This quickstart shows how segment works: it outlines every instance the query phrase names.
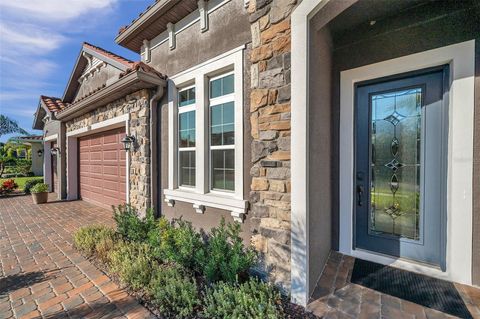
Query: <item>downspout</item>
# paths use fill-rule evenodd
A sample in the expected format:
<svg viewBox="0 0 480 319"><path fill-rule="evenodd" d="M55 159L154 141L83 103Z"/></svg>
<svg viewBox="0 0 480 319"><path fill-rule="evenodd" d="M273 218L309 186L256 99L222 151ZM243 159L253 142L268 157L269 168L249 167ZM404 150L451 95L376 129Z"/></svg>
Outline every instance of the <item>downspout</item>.
<svg viewBox="0 0 480 319"><path fill-rule="evenodd" d="M157 147L158 149L158 103L164 95L165 90L165 86L158 86L155 93L150 100L150 178L150 207L157 211L155 213L156 217L160 216L160 208L158 205L158 198L157 194L158 190L158 186L160 182L159 173L158 173L161 168L161 165L159 165L158 154Z"/></svg>

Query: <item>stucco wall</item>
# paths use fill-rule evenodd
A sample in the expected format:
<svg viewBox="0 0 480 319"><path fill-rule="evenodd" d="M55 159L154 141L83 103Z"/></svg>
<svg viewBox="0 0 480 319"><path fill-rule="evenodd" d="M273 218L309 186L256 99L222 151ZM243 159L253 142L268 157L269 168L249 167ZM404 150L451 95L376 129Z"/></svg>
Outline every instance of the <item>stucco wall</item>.
<svg viewBox="0 0 480 319"><path fill-rule="evenodd" d="M209 27L208 31L202 33L198 22L190 26L176 35L176 48L171 50L167 41L151 50L151 61L148 63L162 73L172 76L182 71L192 67L251 41L248 17L243 0L232 0L216 10L209 15Z"/></svg>
<svg viewBox="0 0 480 319"><path fill-rule="evenodd" d="M162 73L172 76L242 45L248 45L244 55L244 102L243 106L244 114L243 124L244 136L243 142L244 168L243 178L244 190L244 199L248 200L251 180L249 172L251 167L250 154L250 144L251 144L249 115L250 69L250 64L247 57L249 51L248 44L251 40L247 13L242 0L232 0L209 15L209 30L202 33L198 22L176 35L176 49L170 50L167 42L151 50L151 60L150 64ZM233 221L230 211L223 210L210 207L206 207L204 214L196 213L191 203L183 203L175 200L175 207L169 207L164 201L163 191L168 188L168 98L167 93L159 103L160 110L157 130L160 136L158 148L158 156L161 166L159 174L160 185L157 194L157 201L161 206L161 213L168 218L177 218L181 217L192 222L196 228L208 230L218 225L223 216L228 223ZM251 237L250 216L248 212L242 226L242 233L245 243L249 244Z"/></svg>
<svg viewBox="0 0 480 319"><path fill-rule="evenodd" d="M74 101L78 101L84 97L89 95L100 88L104 87L110 79L118 79L121 72L120 70L108 64L102 63L98 68L82 81L75 96Z"/></svg>
<svg viewBox="0 0 480 319"><path fill-rule="evenodd" d="M135 136L137 140L135 147L130 153L130 174L129 178L130 182L130 204L141 212L145 212L146 208L150 206L150 147L149 134L150 110L149 101L151 93L145 89L128 95L123 98L66 122L66 133L126 114L130 114L129 126L130 134Z"/></svg>

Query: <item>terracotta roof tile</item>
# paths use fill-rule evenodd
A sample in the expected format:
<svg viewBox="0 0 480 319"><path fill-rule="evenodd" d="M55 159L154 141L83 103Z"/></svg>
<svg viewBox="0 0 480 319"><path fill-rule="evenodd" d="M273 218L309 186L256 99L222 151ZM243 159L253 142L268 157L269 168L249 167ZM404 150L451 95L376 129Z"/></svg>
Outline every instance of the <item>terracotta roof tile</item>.
<svg viewBox="0 0 480 319"><path fill-rule="evenodd" d="M34 135L36 136L25 136L15 137L15 139L22 140L39 140L39 141L43 140L43 136L39 135Z"/></svg>
<svg viewBox="0 0 480 319"><path fill-rule="evenodd" d="M41 95L40 98L46 106L50 112L58 112L62 110L68 106L68 103L64 103L60 98L44 96L45 95Z"/></svg>
<svg viewBox="0 0 480 319"><path fill-rule="evenodd" d="M130 23L130 24L123 26L120 28L118 33L119 35L126 31L129 28L140 18L152 8L154 4L158 2L160 0L155 0L154 3L151 4L147 6L145 10L140 13L139 14L137 18L133 19Z"/></svg>
<svg viewBox="0 0 480 319"><path fill-rule="evenodd" d="M136 61L138 62L133 63L131 67L124 72L120 74L120 78L130 73L135 71L142 70L143 72L150 73L157 76L158 77L163 79L167 78L161 73L157 71L157 70L141 61Z"/></svg>
<svg viewBox="0 0 480 319"><path fill-rule="evenodd" d="M83 46L95 51L96 52L106 57L114 60L126 66L126 67L130 67L135 63L132 61L127 59L116 54L86 42L85 43L84 41Z"/></svg>

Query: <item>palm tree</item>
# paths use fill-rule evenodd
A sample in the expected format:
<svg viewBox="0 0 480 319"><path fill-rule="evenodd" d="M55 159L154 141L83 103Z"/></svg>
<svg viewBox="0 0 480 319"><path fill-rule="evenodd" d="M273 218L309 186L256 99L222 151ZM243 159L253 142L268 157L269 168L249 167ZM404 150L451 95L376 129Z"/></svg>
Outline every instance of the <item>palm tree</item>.
<svg viewBox="0 0 480 319"><path fill-rule="evenodd" d="M16 121L11 119L4 115L0 114L0 138L4 135L5 135L13 133L18 133L22 134L29 135L29 133L20 127Z"/></svg>

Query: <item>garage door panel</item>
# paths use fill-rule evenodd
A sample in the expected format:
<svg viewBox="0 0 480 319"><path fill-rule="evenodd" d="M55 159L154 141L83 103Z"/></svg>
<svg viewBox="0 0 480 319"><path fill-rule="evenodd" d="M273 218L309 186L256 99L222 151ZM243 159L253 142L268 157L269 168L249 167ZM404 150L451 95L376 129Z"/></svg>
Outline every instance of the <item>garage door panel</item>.
<svg viewBox="0 0 480 319"><path fill-rule="evenodd" d="M80 163L79 167L80 191L81 198L101 206L108 207L125 203L126 193L126 155L121 143L121 139L125 136L125 129L121 128L81 138L79 144Z"/></svg>

